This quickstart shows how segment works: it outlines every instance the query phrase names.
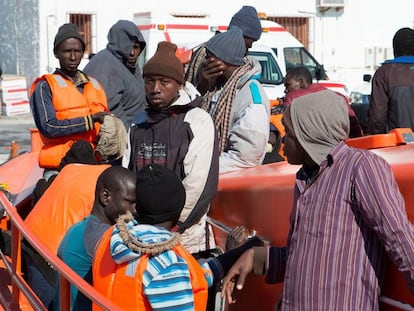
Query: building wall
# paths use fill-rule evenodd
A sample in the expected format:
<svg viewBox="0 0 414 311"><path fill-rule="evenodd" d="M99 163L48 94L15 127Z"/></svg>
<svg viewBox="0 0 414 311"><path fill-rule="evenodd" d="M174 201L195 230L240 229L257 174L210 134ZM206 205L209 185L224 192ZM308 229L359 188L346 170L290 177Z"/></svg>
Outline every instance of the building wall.
<svg viewBox="0 0 414 311"><path fill-rule="evenodd" d="M104 0L96 1L74 0L69 1L55 0L3 0L0 12L0 24L2 31L0 35L0 63L4 71L26 75L29 82L39 75L52 71L59 65L53 54L53 40L59 26L68 21L70 13L79 13L96 14L94 45L96 52L106 47L106 34L113 23L120 19L132 19L135 12L157 9L192 12L207 12L214 16L230 21L231 16L245 4L254 5L259 12L264 12L272 16L305 17L309 18L309 50L319 62L324 64L331 78L352 84L362 82L362 74L366 71L372 72L379 63L373 58L372 54L367 56L367 51L390 51L393 34L401 27L413 27L412 0L393 0L392 3L375 0L346 0L344 9L331 9L324 11L318 9L317 0L254 0L248 1L240 0L227 1L225 7L220 7L220 3L208 1L180 0L171 2L163 0L142 1L138 0ZM80 65L81 70L87 62L87 54ZM375 62L371 67L366 65Z"/></svg>
<svg viewBox="0 0 414 311"><path fill-rule="evenodd" d="M38 5L37 0L2 0L0 11L0 43L0 65L4 74L14 74L26 76L27 82L30 83L32 77L36 76L39 71L39 51L40 33L38 25Z"/></svg>

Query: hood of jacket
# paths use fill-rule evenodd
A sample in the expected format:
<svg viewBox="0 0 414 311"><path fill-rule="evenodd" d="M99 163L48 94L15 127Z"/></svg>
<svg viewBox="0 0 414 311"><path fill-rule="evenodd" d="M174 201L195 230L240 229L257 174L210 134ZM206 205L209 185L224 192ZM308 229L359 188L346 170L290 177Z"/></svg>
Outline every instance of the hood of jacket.
<svg viewBox="0 0 414 311"><path fill-rule="evenodd" d="M108 50L125 64L128 65L127 61L131 51L134 45L135 39L139 43L141 51L142 52L146 45L146 43L142 34L134 23L126 20L120 20L112 26L108 33L107 37L108 41L107 48Z"/></svg>
<svg viewBox="0 0 414 311"><path fill-rule="evenodd" d="M141 244L142 252L133 251L132 249L127 246L120 234L120 230L115 226L111 236L110 245L110 249L113 260L118 264L126 263L139 258L143 255L147 253L158 244L169 241L173 239L173 233L161 227L153 226L152 225L138 224L136 220L131 220L126 225L131 236L137 240ZM148 248L148 252L146 252L146 247Z"/></svg>

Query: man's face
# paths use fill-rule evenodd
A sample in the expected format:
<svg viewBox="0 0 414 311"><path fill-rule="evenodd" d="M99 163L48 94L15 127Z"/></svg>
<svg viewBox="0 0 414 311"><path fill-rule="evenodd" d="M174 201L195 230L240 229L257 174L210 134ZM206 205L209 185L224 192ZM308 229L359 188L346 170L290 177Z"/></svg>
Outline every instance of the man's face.
<svg viewBox="0 0 414 311"><path fill-rule="evenodd" d="M80 40L75 38L69 38L60 43L55 52L55 57L59 60L60 66L63 72L64 72L69 76L74 76L76 73L79 65L81 61L84 54L83 48Z"/></svg>
<svg viewBox="0 0 414 311"><path fill-rule="evenodd" d="M285 89L284 91L286 94L292 91L301 89L301 85L300 81L288 75L285 78L284 83Z"/></svg>
<svg viewBox="0 0 414 311"><path fill-rule="evenodd" d="M137 213L136 212L136 201L135 182L132 180L127 180L120 189L112 191L108 189L104 189L105 195L107 196L107 200L108 204L105 208L105 216L109 219L113 225L119 216L124 214L129 211L133 214Z"/></svg>
<svg viewBox="0 0 414 311"><path fill-rule="evenodd" d="M244 37L245 44L246 48L246 53L247 55L247 50L252 47L252 44L257 40L252 39L248 37Z"/></svg>
<svg viewBox="0 0 414 311"><path fill-rule="evenodd" d="M284 142L283 150L284 154L287 158L288 163L295 165L301 165L305 163L306 153L298 141L294 131L292 123L290 119L290 114L286 113L282 119L282 123L285 129L285 135L283 138L283 144Z"/></svg>
<svg viewBox="0 0 414 311"><path fill-rule="evenodd" d="M146 75L144 78L145 87L146 95L152 107L158 110L165 108L171 105L176 98L178 97L178 93L181 86L177 81L171 78L165 76L157 75Z"/></svg>
<svg viewBox="0 0 414 311"><path fill-rule="evenodd" d="M141 52L141 50L140 46L138 42L134 42L134 43L133 47L128 58L128 62L131 66L135 66L137 62L137 60Z"/></svg>

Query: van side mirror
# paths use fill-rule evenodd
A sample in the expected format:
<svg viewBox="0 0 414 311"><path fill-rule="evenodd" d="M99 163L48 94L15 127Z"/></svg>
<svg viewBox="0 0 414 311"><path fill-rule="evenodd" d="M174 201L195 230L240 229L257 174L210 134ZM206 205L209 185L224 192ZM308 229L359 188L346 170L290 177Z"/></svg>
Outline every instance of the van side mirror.
<svg viewBox="0 0 414 311"><path fill-rule="evenodd" d="M370 82L372 77L372 75L370 74L364 74L363 77L363 81L366 82Z"/></svg>
<svg viewBox="0 0 414 311"><path fill-rule="evenodd" d="M322 80L326 80L327 78L326 72L324 68L324 65L318 64L318 65L315 69L315 77L317 81Z"/></svg>

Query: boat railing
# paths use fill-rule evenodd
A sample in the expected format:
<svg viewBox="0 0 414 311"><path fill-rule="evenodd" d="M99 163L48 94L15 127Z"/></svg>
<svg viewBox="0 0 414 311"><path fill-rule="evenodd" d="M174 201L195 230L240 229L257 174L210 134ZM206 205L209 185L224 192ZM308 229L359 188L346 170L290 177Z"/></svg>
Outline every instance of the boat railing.
<svg viewBox="0 0 414 311"><path fill-rule="evenodd" d="M107 298L95 290L93 287L77 274L60 259L41 243L39 239L33 234L30 231L18 213L15 206L12 205L8 199L5 192L0 191L0 205L6 212L9 218L11 237L11 258L9 258L1 252L1 258L11 278L11 302L0 301L3 304L16 306L20 306L20 295L24 296L30 304L34 310L47 310L47 309L30 287L24 278L22 272L21 260L22 256L21 239L25 238L34 248L55 270L59 276L60 284L60 310L65 311L70 309L70 283L78 288L85 296L105 310L122 310Z"/></svg>

